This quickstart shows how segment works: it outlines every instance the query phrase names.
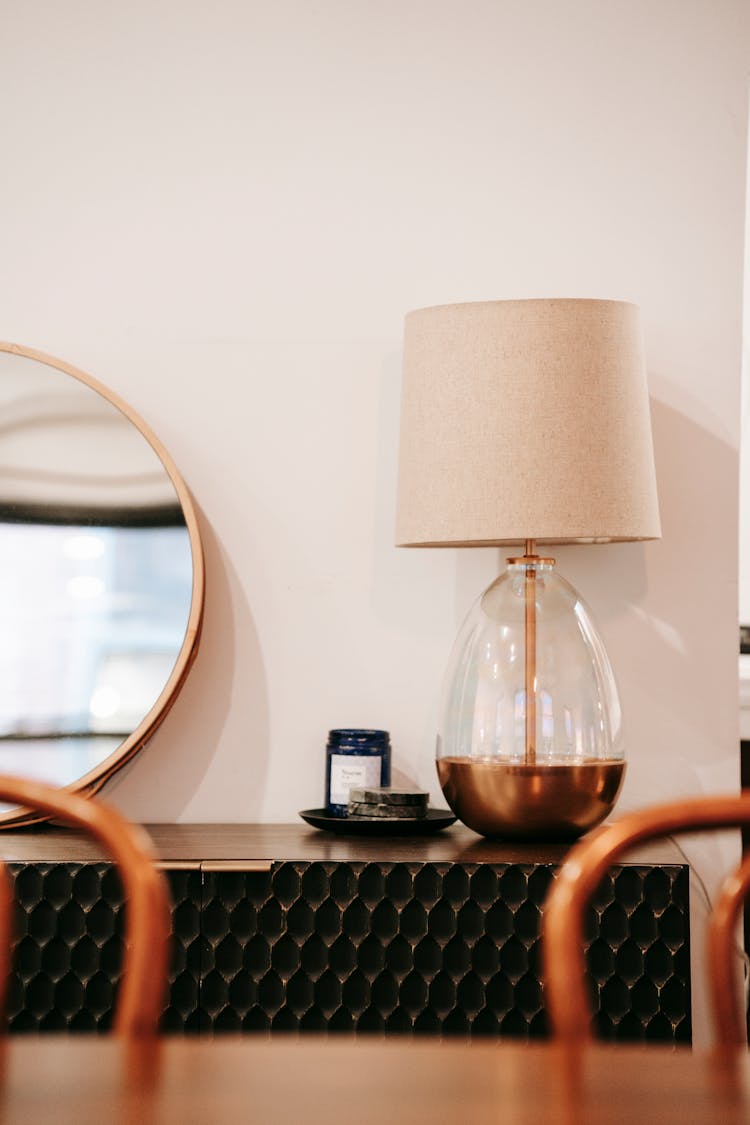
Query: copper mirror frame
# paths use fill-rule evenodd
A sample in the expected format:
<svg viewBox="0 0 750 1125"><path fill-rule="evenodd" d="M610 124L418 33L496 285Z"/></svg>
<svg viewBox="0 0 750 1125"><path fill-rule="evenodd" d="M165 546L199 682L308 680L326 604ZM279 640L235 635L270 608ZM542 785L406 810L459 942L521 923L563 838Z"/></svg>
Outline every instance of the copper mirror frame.
<svg viewBox="0 0 750 1125"><path fill-rule="evenodd" d="M191 496L170 455L148 426L130 406L96 379L68 363L39 351L13 343L0 342L0 352L41 363L79 381L99 395L124 416L140 434L163 467L174 489L187 532L192 566L192 588L182 644L166 681L156 700L134 729L97 765L63 787L67 790L87 796L93 795L145 745L166 717L182 687L197 653L202 625L205 590L205 571L203 550L194 506ZM0 810L0 829L16 828L49 819L27 809L13 807Z"/></svg>

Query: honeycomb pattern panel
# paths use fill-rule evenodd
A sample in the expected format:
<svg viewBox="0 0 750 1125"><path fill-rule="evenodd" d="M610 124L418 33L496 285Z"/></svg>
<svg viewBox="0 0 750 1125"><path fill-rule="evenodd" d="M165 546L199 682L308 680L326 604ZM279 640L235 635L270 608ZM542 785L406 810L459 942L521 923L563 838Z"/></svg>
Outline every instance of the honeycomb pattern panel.
<svg viewBox="0 0 750 1125"><path fill-rule="evenodd" d="M543 1037L547 1032L540 966L540 910L555 871L550 865L492 864L283 862L266 872L204 872L200 1026L205 1031L291 1030L395 1032ZM687 867L675 866L619 867L604 880L587 918L589 978L598 1035L607 1039L690 1041L689 936Z"/></svg>
<svg viewBox="0 0 750 1125"><path fill-rule="evenodd" d="M168 1002L161 1020L161 1030L165 1032L184 1032L197 1033L200 1026L200 996L202 876L198 869L166 871L172 903L172 924L173 942L168 995Z"/></svg>
<svg viewBox="0 0 750 1125"><path fill-rule="evenodd" d="M14 948L7 1008L8 1029L15 1032L73 1031L105 1031L111 1028L123 953L123 896L119 876L113 865L105 863L8 864L14 888ZM176 871L167 873L173 904L174 936L169 995L161 1023L164 1031L197 1030L199 1019L200 924L201 880L200 871Z"/></svg>

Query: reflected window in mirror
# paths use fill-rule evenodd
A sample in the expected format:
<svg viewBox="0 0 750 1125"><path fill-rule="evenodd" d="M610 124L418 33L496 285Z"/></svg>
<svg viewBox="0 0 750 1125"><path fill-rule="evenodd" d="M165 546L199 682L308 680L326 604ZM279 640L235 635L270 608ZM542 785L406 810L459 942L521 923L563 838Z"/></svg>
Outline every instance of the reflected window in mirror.
<svg viewBox="0 0 750 1125"><path fill-rule="evenodd" d="M6 579L0 588L0 684L0 771L67 785L105 760L155 706L183 642L193 583L188 533L177 507L171 525L125 526L64 523L0 522L0 554Z"/></svg>

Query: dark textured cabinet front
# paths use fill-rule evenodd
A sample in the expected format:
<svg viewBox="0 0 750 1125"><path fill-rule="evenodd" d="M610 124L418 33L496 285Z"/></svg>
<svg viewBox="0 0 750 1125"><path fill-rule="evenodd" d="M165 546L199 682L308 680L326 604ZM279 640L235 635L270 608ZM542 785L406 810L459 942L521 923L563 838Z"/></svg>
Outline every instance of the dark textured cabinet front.
<svg viewBox="0 0 750 1125"><path fill-rule="evenodd" d="M534 1036L546 1034L539 947L541 906L555 869L547 864L280 862L267 871L170 871L175 939L169 999L162 1026L170 1031L304 1030ZM12 1030L104 1030L110 1025L122 947L122 895L115 871L107 864L36 864L12 865L17 901L17 941L9 1004ZM619 1039L690 1040L688 868L680 865L632 866L617 868L602 884L589 918L589 970L599 1035Z"/></svg>
<svg viewBox="0 0 750 1125"><path fill-rule="evenodd" d="M114 1003L123 953L124 916L122 888L116 869L108 863L32 863L8 865L14 886L15 909L14 926L15 945L7 1002L7 1017L10 1031L106 1031L112 1027ZM165 1030L197 1029L200 985L202 876L200 870L168 872L168 877L173 903L173 949L168 1003L161 1023Z"/></svg>

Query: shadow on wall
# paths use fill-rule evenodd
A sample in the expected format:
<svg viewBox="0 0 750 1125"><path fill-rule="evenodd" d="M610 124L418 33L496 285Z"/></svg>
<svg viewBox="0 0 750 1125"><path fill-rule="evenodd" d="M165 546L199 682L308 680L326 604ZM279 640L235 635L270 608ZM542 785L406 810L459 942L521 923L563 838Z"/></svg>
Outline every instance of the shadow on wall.
<svg viewBox="0 0 750 1125"><path fill-rule="evenodd" d="M724 753L733 755L738 763L738 718L737 689L738 667L737 608L739 451L678 409L661 401L652 401L652 420L662 524L662 541L653 545L657 565L648 568L648 600L659 607L659 614L636 612L650 632L650 643L661 673L651 690L666 715L682 720L689 699L689 724L697 737L684 740L683 754L699 770L707 765L706 746L714 748L718 760ZM733 713L727 716L723 698L712 689L712 679L721 675ZM667 560L659 565L659 554L663 552Z"/></svg>
<svg viewBox="0 0 750 1125"><path fill-rule="evenodd" d="M149 745L106 786L103 796L128 814L148 823L202 819L189 815L189 807L209 772L214 776L213 786L224 786L228 819L251 821L260 819L268 767L269 709L265 671L253 618L240 581L203 513L198 511L206 564L206 597L203 629L196 661L177 700ZM245 783L238 794L236 771L229 760L224 769L220 760L222 731L231 714L232 726L241 730L253 765L243 773ZM207 798L203 792L200 799L213 808L222 807L221 792ZM242 668L246 681L240 690L232 691L237 668ZM238 656L237 648L247 650Z"/></svg>
<svg viewBox="0 0 750 1125"><path fill-rule="evenodd" d="M739 788L739 733L736 587L737 557L736 527L739 459L737 450L694 419L702 409L671 383L652 377L650 383L662 397L650 402L663 537L654 543L569 548L560 561L601 624L621 688L628 762L625 784L613 816L663 801L718 792L733 793ZM739 852L738 833L679 837L679 842L710 898ZM628 654L625 668L617 653ZM671 404L684 399L684 410Z"/></svg>
<svg viewBox="0 0 750 1125"><path fill-rule="evenodd" d="M711 685L721 666L727 668L727 698L734 699L737 671L736 575L737 571L736 543L738 451L674 406L652 399L651 406L657 478L663 538L652 543L563 548L558 553L560 566L593 609L595 620L602 626L611 652L626 652L642 668L614 670L641 694L640 705L665 726L663 732L689 761L694 756L696 769L706 762L706 746L714 745L719 752L735 752L736 745L723 744L720 701ZM635 699L626 705L626 715L633 712ZM682 724L686 738L679 742ZM672 775L670 786L680 781ZM672 787L666 796L676 795Z"/></svg>

